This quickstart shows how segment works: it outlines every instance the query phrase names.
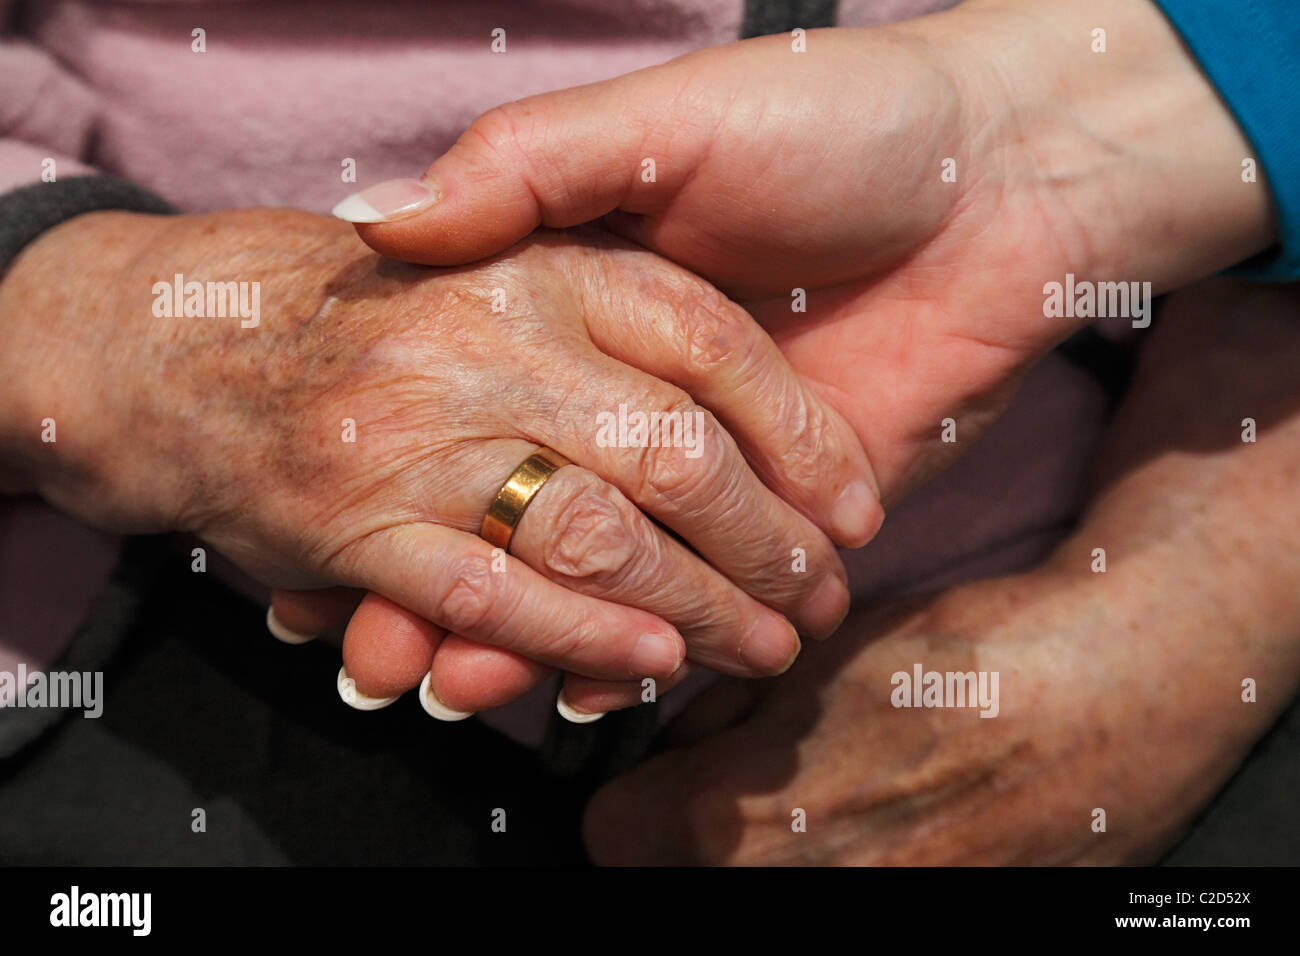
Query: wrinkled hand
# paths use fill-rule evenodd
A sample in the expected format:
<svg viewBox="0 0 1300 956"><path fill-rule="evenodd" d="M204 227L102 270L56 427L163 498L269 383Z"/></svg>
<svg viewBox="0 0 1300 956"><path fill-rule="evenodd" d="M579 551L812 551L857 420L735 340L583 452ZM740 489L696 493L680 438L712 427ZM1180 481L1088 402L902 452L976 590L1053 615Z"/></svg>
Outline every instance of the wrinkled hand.
<svg viewBox="0 0 1300 956"><path fill-rule="evenodd" d="M1242 184L1239 163L1251 151L1229 114L1154 4L1124 0L1062 0L1052 5L1016 0L970 0L950 12L885 28L810 32L803 53L784 35L710 49L602 83L530 98L486 112L419 180L383 184L339 205L371 246L394 259L441 264L471 261L506 247L539 225L566 226L593 219L707 278L747 308L769 330L796 371L851 422L868 454L887 503L922 483L964 450L1009 402L1024 368L1089 318L1046 314L1044 288L1048 282L1149 282L1156 294L1261 251L1275 236L1266 184ZM459 674L467 709L488 702L477 689L496 686L494 655L451 644L435 668ZM352 645L369 649L386 629L418 623L385 604L363 613ZM637 703L638 696L606 697L572 681L564 693L587 710ZM1093 52L1093 30L1102 21L1116 40L1105 54Z"/></svg>
<svg viewBox="0 0 1300 956"><path fill-rule="evenodd" d="M848 426L800 384L761 329L708 285L651 254L603 236L540 235L475 268L429 269L380 260L337 220L274 209L171 218L107 212L82 216L51 231L27 249L0 284L4 460L52 503L94 524L128 532L191 530L273 587L344 585L382 594L432 623L422 638L435 644L445 631L599 679L672 678L684 657L739 676L774 673L787 667L800 645L784 614L808 635L832 631L847 608L843 569L820 525L845 529L834 504L841 491L870 480L869 467ZM497 560L475 531L504 478L540 443L573 460L547 483L520 523L508 559ZM702 423L698 458L679 448L605 448L596 440L597 416L622 404L648 411L678 411ZM178 273L190 281L260 282L260 322L248 328L237 318L159 315L159 293ZM869 536L879 519L864 496L847 536ZM807 573L790 573L793 548L805 549ZM40 442L41 421L56 420L57 441ZM734 434L769 486L749 468Z"/></svg>
<svg viewBox="0 0 1300 956"><path fill-rule="evenodd" d="M1155 292L1184 284L1259 251L1273 239L1267 187L1242 184L1239 164L1251 149L1156 7L1148 2L973 0L945 13L878 29L811 31L801 53L785 35L709 49L608 81L506 104L483 115L420 181L368 194L396 220L358 226L362 239L394 259L441 264L473 260L507 247L539 225L565 226L595 219L711 281L769 326L791 363L855 425L888 500L933 474L976 436L1010 398L1017 372L1087 319L1044 316L1044 285L1072 273L1082 281L1151 281ZM1092 30L1101 21L1109 28L1110 50L1094 54ZM956 420L957 442L940 442L942 420ZM807 313L791 311L797 289L807 291ZM374 220L353 202L339 212Z"/></svg>
<svg viewBox="0 0 1300 956"><path fill-rule="evenodd" d="M1294 330L1297 292L1218 282L1172 297L1099 464L1100 494L1080 528L1046 565L1032 573L960 587L924 606L851 616L834 642L813 649L779 682L723 684L695 701L669 731L672 748L602 789L589 807L585 833L594 858L603 863L782 863L1033 864L1141 862L1157 856L1215 791L1300 687L1300 523L1293 481L1300 467L1300 393L1294 375L1300 344ZM894 673L912 674L918 662L926 672L999 672L997 717L981 718L978 708L914 709L893 707ZM1257 421L1258 442L1241 441L1242 418ZM1094 547L1107 551L1107 573L1092 573ZM1254 678L1259 698L1243 702L1243 679ZM806 814L806 832L792 831L796 808ZM1097 807L1106 812L1106 832L1093 830Z"/></svg>

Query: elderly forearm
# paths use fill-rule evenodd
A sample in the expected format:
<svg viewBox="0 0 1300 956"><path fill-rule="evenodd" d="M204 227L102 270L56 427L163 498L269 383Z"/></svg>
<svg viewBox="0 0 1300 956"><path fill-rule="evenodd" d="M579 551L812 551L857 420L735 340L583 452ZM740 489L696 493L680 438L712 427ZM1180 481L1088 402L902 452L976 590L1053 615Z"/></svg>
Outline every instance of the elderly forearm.
<svg viewBox="0 0 1300 956"><path fill-rule="evenodd" d="M1100 491L1082 526L1050 563L1074 588L1115 590L1125 611L1113 624L1148 623L1134 638L1134 661L1147 658L1155 674L1186 669L1200 673L1228 701L1239 701L1242 681L1251 677L1258 684L1260 722L1271 720L1300 685L1300 500L1294 486L1300 471L1300 387L1294 376L1300 352L1294 321L1300 302L1295 290L1216 281L1170 298L1166 323L1156 331L1100 462ZM1105 573L1092 572L1100 564L1097 549L1104 549ZM1201 635L1193 645L1186 642L1188 632Z"/></svg>

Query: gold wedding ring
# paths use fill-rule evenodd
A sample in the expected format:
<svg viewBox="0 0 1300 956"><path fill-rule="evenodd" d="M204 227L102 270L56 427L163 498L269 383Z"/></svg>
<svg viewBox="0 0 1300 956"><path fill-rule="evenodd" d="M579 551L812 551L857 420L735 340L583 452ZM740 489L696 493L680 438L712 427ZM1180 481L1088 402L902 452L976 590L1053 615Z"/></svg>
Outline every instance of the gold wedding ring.
<svg viewBox="0 0 1300 956"><path fill-rule="evenodd" d="M541 447L520 464L501 487L483 519L479 534L492 545L507 551L515 528L532 499L550 477L570 461L552 449Z"/></svg>

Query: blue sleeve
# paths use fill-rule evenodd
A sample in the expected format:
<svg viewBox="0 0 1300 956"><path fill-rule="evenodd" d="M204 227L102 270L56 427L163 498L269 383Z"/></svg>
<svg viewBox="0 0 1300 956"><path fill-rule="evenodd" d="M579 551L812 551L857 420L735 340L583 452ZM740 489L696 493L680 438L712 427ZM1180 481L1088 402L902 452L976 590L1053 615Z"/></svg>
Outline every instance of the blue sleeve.
<svg viewBox="0 0 1300 956"><path fill-rule="evenodd" d="M1155 0L1217 89L1255 150L1256 158L1271 187L1280 223L1280 245L1233 269L1234 273L1272 280L1300 279L1300 0Z"/></svg>

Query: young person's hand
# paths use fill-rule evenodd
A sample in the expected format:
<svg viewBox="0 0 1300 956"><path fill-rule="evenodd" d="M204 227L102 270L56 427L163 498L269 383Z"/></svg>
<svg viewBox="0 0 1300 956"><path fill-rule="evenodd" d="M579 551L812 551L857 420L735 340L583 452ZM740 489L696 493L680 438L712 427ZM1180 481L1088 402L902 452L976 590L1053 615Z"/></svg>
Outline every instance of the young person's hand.
<svg viewBox="0 0 1300 956"><path fill-rule="evenodd" d="M796 369L854 423L888 500L923 480L969 443L1008 400L1018 371L1089 318L1046 317L1044 287L1048 282L1149 281L1155 294L1185 284L1264 249L1274 239L1267 185L1242 183L1241 162L1252 151L1211 86L1154 4L1141 0L969 0L951 11L886 27L809 32L804 53L785 35L709 49L602 83L537 96L488 111L417 181L387 185L342 204L337 212L365 222L385 212L392 221L358 225L362 238L383 254L406 261L443 264L470 261L508 246L540 225L565 226L594 219L708 279L761 318ZM956 420L957 442L939 441L944 418ZM1093 52L1097 26L1107 32L1106 52ZM807 292L807 313L792 312L798 289Z"/></svg>
<svg viewBox="0 0 1300 956"><path fill-rule="evenodd" d="M1251 150L1217 95L1154 5L1143 0L971 0L945 13L880 29L811 31L801 53L782 35L711 49L602 83L534 97L489 111L417 181L388 183L347 200L335 212L358 221L361 238L386 256L440 265L473 260L507 246L540 225L565 226L593 219L705 277L739 301L770 331L795 370L850 421L867 451L887 503L927 479L973 442L1009 401L1025 367L1090 317L1046 314L1046 283L1138 283L1121 323L1146 322L1151 295L1185 283L1265 249L1275 235L1266 185L1241 182L1241 161ZM516 674L518 690L541 678L490 652L449 642L433 662L434 679L467 710L499 702L494 667ZM389 629L417 626L395 608L377 602L351 631L357 666ZM632 705L642 699L636 687L613 693L575 677L564 692L575 710ZM1107 52L1094 52L1093 29L1108 31Z"/></svg>

